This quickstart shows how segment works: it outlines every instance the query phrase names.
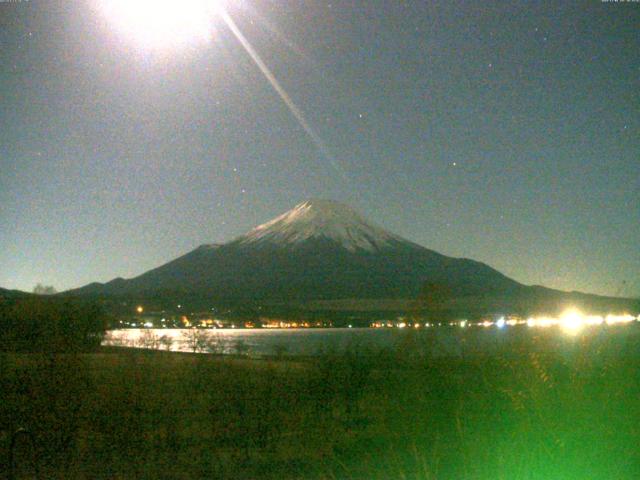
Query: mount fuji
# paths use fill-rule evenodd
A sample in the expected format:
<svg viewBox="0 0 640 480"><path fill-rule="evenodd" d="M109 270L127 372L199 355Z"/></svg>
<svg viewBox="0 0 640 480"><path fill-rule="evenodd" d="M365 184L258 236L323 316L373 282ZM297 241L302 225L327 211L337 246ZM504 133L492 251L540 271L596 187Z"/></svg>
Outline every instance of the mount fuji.
<svg viewBox="0 0 640 480"><path fill-rule="evenodd" d="M129 280L119 278L104 284L94 283L65 294L154 299L192 299L201 304L217 302L248 304L305 304L351 300L371 303L424 297L425 290L434 289L450 299L468 299L467 303L479 308L478 299L483 299L486 309L502 308L532 299L561 302L566 295L578 295L537 287L529 287L509 278L483 263L468 259L448 257L405 239L369 222L348 206L330 200L309 200L270 221L227 243L203 245L176 259Z"/></svg>

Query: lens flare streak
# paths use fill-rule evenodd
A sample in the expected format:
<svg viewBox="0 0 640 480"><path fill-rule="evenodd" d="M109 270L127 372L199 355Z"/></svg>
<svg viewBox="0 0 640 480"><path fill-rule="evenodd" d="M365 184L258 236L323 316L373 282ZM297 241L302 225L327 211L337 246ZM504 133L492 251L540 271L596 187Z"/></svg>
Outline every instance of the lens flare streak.
<svg viewBox="0 0 640 480"><path fill-rule="evenodd" d="M321 138L309 124L300 108L296 105L255 49L244 35L228 13L224 9L220 8L220 15L223 20L274 89L280 97L303 129L309 136L315 145L330 163L335 170L345 177L345 173L332 153Z"/></svg>

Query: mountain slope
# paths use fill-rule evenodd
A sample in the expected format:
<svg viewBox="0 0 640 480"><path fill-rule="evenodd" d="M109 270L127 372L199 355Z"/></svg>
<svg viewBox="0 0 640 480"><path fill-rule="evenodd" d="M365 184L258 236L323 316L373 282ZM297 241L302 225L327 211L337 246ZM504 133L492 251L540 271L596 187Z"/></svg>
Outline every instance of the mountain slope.
<svg viewBox="0 0 640 480"><path fill-rule="evenodd" d="M115 294L143 294L161 291L196 293L218 299L236 300L249 299L298 300L354 298L388 298L411 297L417 295L426 282L443 284L455 295L517 290L523 286L485 265L472 260L451 258L427 249L367 222L350 208L336 202L314 200L300 204L290 211L234 240L222 245L204 245L181 257L130 280L117 279L104 285L92 284L76 292Z"/></svg>
<svg viewBox="0 0 640 480"><path fill-rule="evenodd" d="M473 260L448 257L409 241L368 222L350 208L339 203L325 200L312 200L300 204L282 215L225 244L204 245L172 261L129 280L119 278L105 284L95 283L67 293L106 296L126 296L162 298L188 298L211 302L273 302L288 303L351 299L415 299L430 295L434 291L446 298L488 299L496 298L500 305L525 304L532 298L536 305L544 304L545 298L557 303L570 294L537 287L527 287L505 276L487 265Z"/></svg>
<svg viewBox="0 0 640 480"><path fill-rule="evenodd" d="M7 299L24 298L31 297L34 295L33 294L26 292L25 292L18 290L11 290L0 288L0 299Z"/></svg>

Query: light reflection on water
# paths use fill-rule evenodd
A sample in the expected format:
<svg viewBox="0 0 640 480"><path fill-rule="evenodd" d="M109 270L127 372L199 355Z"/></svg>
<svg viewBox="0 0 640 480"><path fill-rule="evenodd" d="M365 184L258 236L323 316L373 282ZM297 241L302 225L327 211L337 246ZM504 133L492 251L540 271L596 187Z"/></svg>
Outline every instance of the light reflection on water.
<svg viewBox="0 0 640 480"><path fill-rule="evenodd" d="M203 353L246 354L253 356L288 355L314 355L331 352L340 352L350 348L363 349L398 348L407 349L416 348L416 352L426 352L432 356L448 356L459 357L469 354L516 350L523 343L537 343L543 349L551 349L569 353L580 346L599 351L605 350L613 354L640 355L640 328L635 324L611 327L602 326L585 331L578 335L565 336L560 329L531 330L525 327L515 327L507 329L489 328L466 329L446 327L420 330L406 329L341 328L311 329L226 329L208 330L162 329L126 329L109 331L103 342L105 346L121 346L187 352L198 351ZM168 340L162 342L162 337Z"/></svg>
<svg viewBox="0 0 640 480"><path fill-rule="evenodd" d="M102 345L123 346L186 352L194 352L194 341L190 335L194 332L207 338L196 350L206 352L213 350L217 353L231 354L236 353L246 353L257 356L272 355L280 353L290 355L312 355L329 351L341 351L349 346L376 347L393 346L398 331L377 332L368 328L339 329L327 328L325 329L216 329L204 330L182 329L126 329L109 331ZM155 336L159 340L163 335L171 339L171 345L164 344L152 345L151 336ZM209 341L213 346L208 346Z"/></svg>

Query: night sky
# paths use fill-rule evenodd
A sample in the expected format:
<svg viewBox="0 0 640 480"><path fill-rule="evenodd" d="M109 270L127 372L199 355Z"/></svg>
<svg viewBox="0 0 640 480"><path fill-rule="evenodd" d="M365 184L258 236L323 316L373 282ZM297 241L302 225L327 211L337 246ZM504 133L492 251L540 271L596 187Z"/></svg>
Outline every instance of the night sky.
<svg viewBox="0 0 640 480"><path fill-rule="evenodd" d="M293 1L257 0L226 1L228 12L308 122L307 133L222 19L211 19L211 39L198 38L186 43L145 44L127 33L93 0L0 2L0 287L31 290L38 281L61 290L94 282L138 275L205 243L224 242L314 196L344 201L380 226L441 253L481 260L522 283L605 294L640 295L640 3L562 2Z"/></svg>

